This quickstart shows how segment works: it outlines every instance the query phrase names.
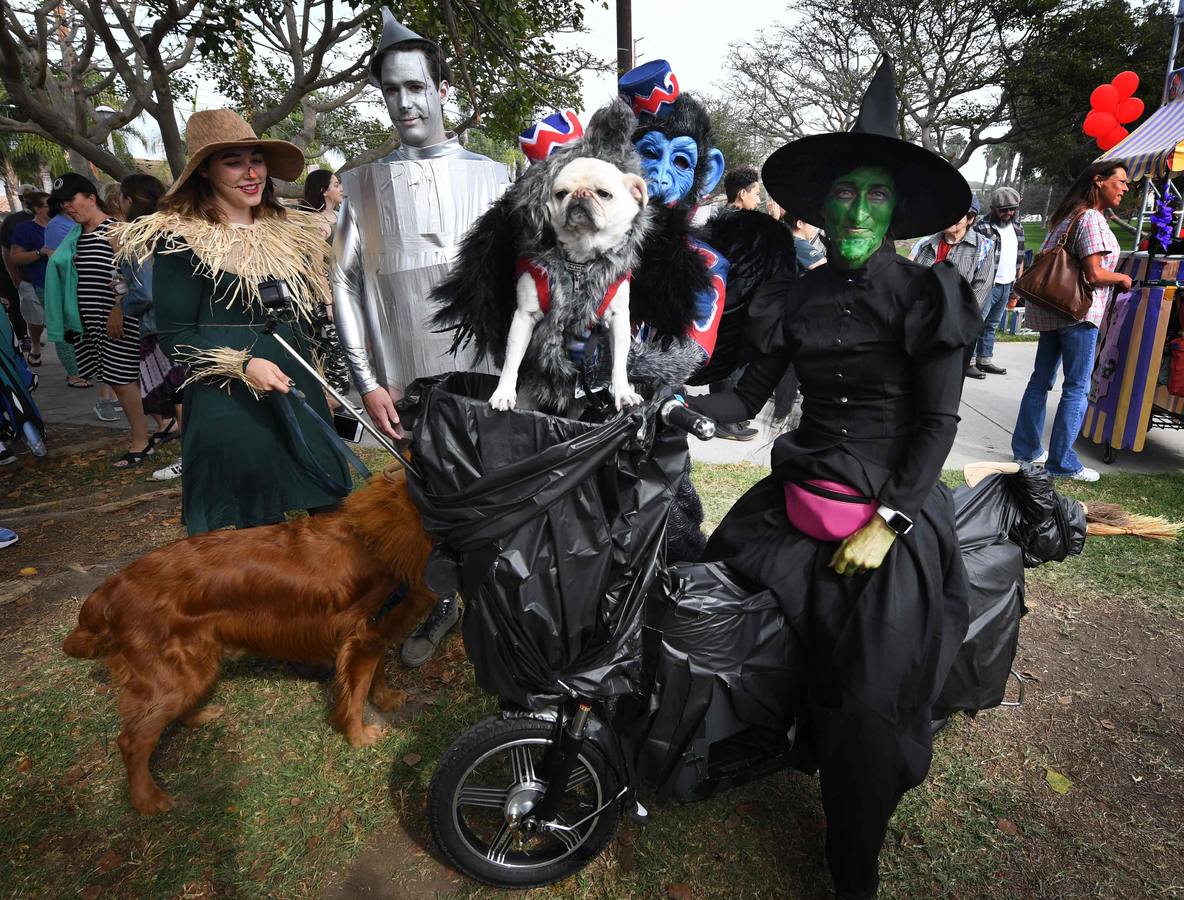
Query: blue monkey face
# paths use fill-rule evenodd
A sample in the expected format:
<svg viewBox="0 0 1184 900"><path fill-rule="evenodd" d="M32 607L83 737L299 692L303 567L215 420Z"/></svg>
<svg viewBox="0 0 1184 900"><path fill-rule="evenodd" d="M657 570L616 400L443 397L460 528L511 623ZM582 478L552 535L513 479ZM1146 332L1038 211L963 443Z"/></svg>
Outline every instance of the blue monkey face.
<svg viewBox="0 0 1184 900"><path fill-rule="evenodd" d="M657 199L668 206L685 199L690 200L698 199L688 197L694 184L696 167L699 159L699 149L695 140L685 135L668 138L659 131L649 131L634 143L641 158L642 171L651 199Z"/></svg>

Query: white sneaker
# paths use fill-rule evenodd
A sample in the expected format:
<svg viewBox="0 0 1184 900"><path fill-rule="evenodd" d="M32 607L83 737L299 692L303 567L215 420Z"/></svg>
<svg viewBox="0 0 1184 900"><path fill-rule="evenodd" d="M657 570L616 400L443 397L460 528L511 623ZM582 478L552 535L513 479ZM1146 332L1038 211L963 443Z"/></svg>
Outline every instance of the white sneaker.
<svg viewBox="0 0 1184 900"><path fill-rule="evenodd" d="M154 480L163 481L172 480L181 476L182 472L182 460L178 459L177 461L167 466L153 472L152 477Z"/></svg>
<svg viewBox="0 0 1184 900"><path fill-rule="evenodd" d="M1098 471L1088 467L1084 467L1069 477L1073 480L1085 482L1097 482L1100 478L1100 474Z"/></svg>
<svg viewBox="0 0 1184 900"><path fill-rule="evenodd" d="M1044 450L1035 458L1029 461L1020 459L1019 457L1014 457L1014 461L1020 463L1029 462L1033 465L1043 465L1047 462L1049 454L1047 450Z"/></svg>

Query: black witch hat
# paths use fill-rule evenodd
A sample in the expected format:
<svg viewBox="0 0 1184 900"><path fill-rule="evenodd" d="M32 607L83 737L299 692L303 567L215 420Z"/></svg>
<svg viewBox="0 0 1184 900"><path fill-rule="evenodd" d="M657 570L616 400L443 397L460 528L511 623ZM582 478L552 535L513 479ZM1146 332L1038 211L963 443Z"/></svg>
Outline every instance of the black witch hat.
<svg viewBox="0 0 1184 900"><path fill-rule="evenodd" d="M762 180L770 196L792 216L817 226L824 227L824 202L835 178L861 165L881 166L891 172L896 183L897 199L891 226L892 237L900 239L929 235L948 227L967 213L973 192L959 171L938 155L901 139L897 132L897 101L892 60L886 56L865 93L857 119L851 131L807 136L781 147L769 157L762 168Z"/></svg>

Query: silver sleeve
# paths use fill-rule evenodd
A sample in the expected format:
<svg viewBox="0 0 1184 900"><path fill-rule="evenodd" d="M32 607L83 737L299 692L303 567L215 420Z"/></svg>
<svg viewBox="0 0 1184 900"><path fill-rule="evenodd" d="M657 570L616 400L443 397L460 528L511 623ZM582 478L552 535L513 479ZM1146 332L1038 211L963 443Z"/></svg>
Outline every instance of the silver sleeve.
<svg viewBox="0 0 1184 900"><path fill-rule="evenodd" d="M339 339L359 393L364 394L379 386L366 351L366 331L364 274L360 232L348 199L341 206L334 241L334 262L332 276L332 287L334 303L334 319Z"/></svg>

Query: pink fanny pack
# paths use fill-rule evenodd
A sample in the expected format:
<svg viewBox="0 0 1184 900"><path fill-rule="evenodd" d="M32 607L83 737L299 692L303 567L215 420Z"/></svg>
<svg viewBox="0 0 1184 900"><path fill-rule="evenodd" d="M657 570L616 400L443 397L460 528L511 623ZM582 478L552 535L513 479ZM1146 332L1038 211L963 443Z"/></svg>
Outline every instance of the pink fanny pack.
<svg viewBox="0 0 1184 900"><path fill-rule="evenodd" d="M869 523L875 515L878 505L875 499L862 496L853 488L845 484L822 480L809 480L801 482L784 482L786 512L789 522L802 533L821 541L841 541Z"/></svg>

